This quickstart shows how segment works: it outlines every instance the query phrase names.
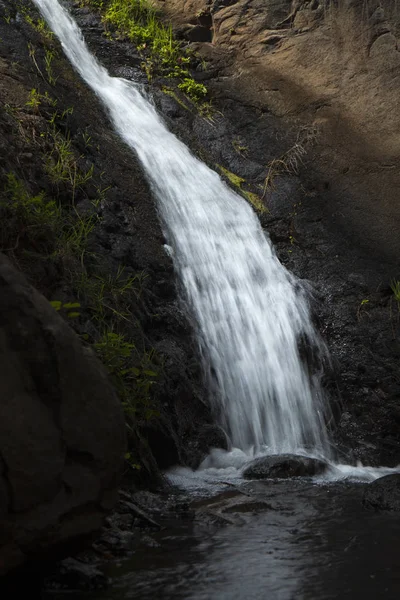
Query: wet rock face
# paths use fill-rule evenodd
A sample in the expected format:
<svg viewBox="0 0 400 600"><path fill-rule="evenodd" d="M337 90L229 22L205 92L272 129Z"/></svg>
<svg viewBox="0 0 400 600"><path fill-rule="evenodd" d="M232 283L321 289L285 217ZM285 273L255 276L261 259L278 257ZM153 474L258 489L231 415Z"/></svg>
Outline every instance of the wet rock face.
<svg viewBox="0 0 400 600"><path fill-rule="evenodd" d="M327 468L327 464L321 460L295 455L288 454L286 455L275 455L263 457L256 459L245 468L242 476L246 479L256 479L279 478L285 479L290 477L311 476L324 472Z"/></svg>
<svg viewBox="0 0 400 600"><path fill-rule="evenodd" d="M400 474L393 474L381 478L368 485L363 498L363 503L366 508L382 511L400 511Z"/></svg>
<svg viewBox="0 0 400 600"><path fill-rule="evenodd" d="M125 449L125 426L121 406L102 367L90 349L82 346L76 335L42 296L14 268L4 256L0 255L0 575L34 557L63 547L95 532L101 527L104 515L114 506Z"/></svg>

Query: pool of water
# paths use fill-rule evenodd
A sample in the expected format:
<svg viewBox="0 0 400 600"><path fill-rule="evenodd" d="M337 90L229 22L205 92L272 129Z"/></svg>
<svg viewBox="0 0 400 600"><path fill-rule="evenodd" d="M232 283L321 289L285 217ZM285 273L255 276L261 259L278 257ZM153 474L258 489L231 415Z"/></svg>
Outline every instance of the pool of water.
<svg viewBox="0 0 400 600"><path fill-rule="evenodd" d="M294 480L280 481L247 482L240 485L227 485L227 490L213 497L196 497L193 502L194 518L167 523L162 531L152 535L153 547L143 546L128 560L108 568L114 583L109 590L89 595L68 596L74 600L85 598L100 600L146 599L236 600L268 599L275 600L320 600L336 599L371 600L400 598L400 520L397 514L371 512L362 506L362 496L365 484L344 482L325 484Z"/></svg>

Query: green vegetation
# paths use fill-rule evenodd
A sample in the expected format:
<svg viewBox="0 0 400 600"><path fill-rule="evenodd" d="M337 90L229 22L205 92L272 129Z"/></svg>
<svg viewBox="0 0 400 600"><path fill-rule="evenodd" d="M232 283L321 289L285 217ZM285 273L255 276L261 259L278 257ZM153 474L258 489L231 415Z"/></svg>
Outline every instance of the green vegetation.
<svg viewBox="0 0 400 600"><path fill-rule="evenodd" d="M237 175L220 165L216 165L218 169L221 173L240 193L240 194L260 212L263 213L267 210L262 201L256 193L250 192L242 189L242 184L246 183L244 179Z"/></svg>
<svg viewBox="0 0 400 600"><path fill-rule="evenodd" d="M28 11L26 7L22 7L21 11L24 19L41 37L43 42L46 44L51 44L54 40L54 34L48 26L46 22L43 18L38 17L38 18L32 16Z"/></svg>
<svg viewBox="0 0 400 600"><path fill-rule="evenodd" d="M363 299L360 303L357 309L357 319L359 320L361 319L363 315L368 316L370 316L367 310L366 309L369 304L370 304L370 300L368 299Z"/></svg>
<svg viewBox="0 0 400 600"><path fill-rule="evenodd" d="M78 215L73 208L63 208L59 203L52 199L48 199L43 192L32 196L27 190L25 184L12 173L8 173L4 194L0 200L0 250L26 259L30 256L40 254L43 259L52 260L59 258L72 257L82 262L86 249L89 235L94 228L98 218L96 214Z"/></svg>
<svg viewBox="0 0 400 600"><path fill-rule="evenodd" d="M235 151L239 154L243 156L246 156L249 150L248 146L243 145L243 144L239 138L235 138L232 142L232 145Z"/></svg>
<svg viewBox="0 0 400 600"><path fill-rule="evenodd" d="M181 100L177 94L172 88L163 85L162 89L163 93L171 97L181 106L186 110L190 110L188 106Z"/></svg>
<svg viewBox="0 0 400 600"><path fill-rule="evenodd" d="M207 94L207 88L203 84L195 82L192 78L185 78L177 87L186 94L190 98L195 102L200 102Z"/></svg>
<svg viewBox="0 0 400 600"><path fill-rule="evenodd" d="M64 183L71 185L72 195L72 204L74 204L76 190L86 185L93 176L94 166L93 164L87 171L83 171L79 168L77 159L72 148L71 139L65 137L53 127L49 135L52 146L52 149L45 158L45 168L51 182L57 185ZM78 157L83 159L83 156Z"/></svg>
<svg viewBox="0 0 400 600"><path fill-rule="evenodd" d="M38 112L39 107L41 103L41 96L39 92L35 89L32 89L29 94L29 98L26 104L26 105L34 110L34 112Z"/></svg>
<svg viewBox="0 0 400 600"><path fill-rule="evenodd" d="M81 307L80 303L75 302L63 303L60 301L55 300L50 302L50 303L56 311L66 311L66 314L68 318L76 318L80 316L80 311L79 313L76 309Z"/></svg>
<svg viewBox="0 0 400 600"><path fill-rule="evenodd" d="M109 331L102 335L101 339L94 345L95 350L106 367L112 379L118 394L122 402L127 420L128 430L133 430L136 424L136 420L142 418L148 420L157 415L157 411L152 406L151 388L157 382L158 372L154 370L154 351L146 352L138 352L133 342L126 340L124 335Z"/></svg>
<svg viewBox="0 0 400 600"><path fill-rule="evenodd" d="M155 365L158 360L153 349L140 351L128 333L130 329L132 300L140 298L146 274L142 272L134 275L126 274L124 266L119 266L115 274L103 275L96 270L90 274L84 261L89 237L98 222L97 214L79 215L74 208L68 210L60 206L56 201L47 199L44 193L31 195L24 184L12 173L8 173L6 187L0 201L0 250L5 252L16 262L23 265L28 272L37 260L56 263L59 259L76 265L64 275L69 283L71 297L77 297L79 301L63 302L59 300L51 301L52 307L69 320L80 319L83 309L98 332L92 340L85 334L84 339L90 342L111 375L125 411L128 430L133 430L136 420L153 418L158 414L153 402L152 387L157 384L159 373ZM122 325L124 332L117 332ZM79 258L79 266L74 263ZM97 258L93 254L94 264Z"/></svg>
<svg viewBox="0 0 400 600"><path fill-rule="evenodd" d="M170 25L165 25L161 20L158 12L148 0L81 0L81 5L90 5L101 12L105 25L112 28L116 35L126 37L139 49L143 56L143 68L150 80L154 73L181 80L178 86L187 96L191 100L196 104L201 102L207 94L207 89L203 84L195 82L189 72L190 57L181 48L180 44L174 37Z"/></svg>
<svg viewBox="0 0 400 600"><path fill-rule="evenodd" d="M46 254L52 251L55 246L60 222L60 209L54 200L46 199L44 193L32 196L28 193L24 184L12 173L8 173L4 194L0 201L0 249L4 252L14 253L22 249L31 250Z"/></svg>
<svg viewBox="0 0 400 600"><path fill-rule="evenodd" d="M133 431L139 424L157 416L156 400L157 388L162 372L162 363L142 331L140 316L144 314L142 297L147 275L143 272L137 273L117 264L104 253L97 253L99 243L95 233L101 222L100 209L104 207L108 188L103 183L103 173L99 173L85 155L89 150L92 155L99 148L88 127L81 131L73 127L73 107L61 108L45 89L57 83L56 52L53 46L53 36L33 10L24 13L25 20L41 37L40 48L29 42L28 53L37 73L34 87L27 89L21 84L18 103L10 96L4 104L5 113L10 116L11 138L15 143L15 149L24 149L15 165L8 161L0 170L0 248L28 278L50 301L53 307L97 353L113 379L125 411L128 430ZM127 455L128 465L139 468L132 449ZM96 2L97 8L110 7L113 3Z"/></svg>
<svg viewBox="0 0 400 600"><path fill-rule="evenodd" d="M107 3L103 3L104 9L104 18L105 22L113 26L119 31L124 34L134 43L144 49L148 46L153 54L164 66L173 65L177 63L179 56L179 46L173 38L171 26L167 27L161 23L155 10L147 0L111 0Z"/></svg>
<svg viewBox="0 0 400 600"><path fill-rule="evenodd" d="M126 275L124 267L120 265L115 275L109 274L105 276L95 273L89 277L86 271L82 271L75 282L75 287L78 297L84 300L90 312L93 321L102 326L109 322L114 326L118 323L123 320L127 321L131 319L130 308L132 294L137 300L141 295L144 281L147 276L144 272L133 275Z"/></svg>
<svg viewBox="0 0 400 600"><path fill-rule="evenodd" d="M56 55L55 51L46 48L45 51L45 68L47 76L48 82L53 86L56 84L58 77L54 75L53 64L54 58L55 60Z"/></svg>
<svg viewBox="0 0 400 600"><path fill-rule="evenodd" d="M390 286L394 296L394 298L398 305L398 306L400 310L400 280L392 280Z"/></svg>

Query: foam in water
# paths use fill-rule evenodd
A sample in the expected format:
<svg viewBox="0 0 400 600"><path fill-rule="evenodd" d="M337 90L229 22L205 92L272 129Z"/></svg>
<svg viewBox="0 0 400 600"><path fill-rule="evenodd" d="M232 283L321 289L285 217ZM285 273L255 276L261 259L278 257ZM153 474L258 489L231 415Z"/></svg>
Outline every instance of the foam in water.
<svg viewBox="0 0 400 600"><path fill-rule="evenodd" d="M181 281L188 306L197 323L199 340L205 363L213 374L217 393L216 412L231 438L233 450L214 452L196 473L186 469L179 469L170 475L197 486L196 480L214 482L222 476L237 479L250 457L265 453L299 452L329 458L330 454L324 416L325 409L318 380L307 372L299 354L299 340L321 347L311 323L306 295L278 260L251 207L224 184L220 177L192 155L184 144L171 134L137 85L120 78L112 78L90 53L76 23L57 0L33 0L59 39L66 54L77 71L103 102L117 131L130 148L137 153L157 199L169 244L168 248ZM331 462L325 480L351 478L370 480L399 469L342 466Z"/></svg>

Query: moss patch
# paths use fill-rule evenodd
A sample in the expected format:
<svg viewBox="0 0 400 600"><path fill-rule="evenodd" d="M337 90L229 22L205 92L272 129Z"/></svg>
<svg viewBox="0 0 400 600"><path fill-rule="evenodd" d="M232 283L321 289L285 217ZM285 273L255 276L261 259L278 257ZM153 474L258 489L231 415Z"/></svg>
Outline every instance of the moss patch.
<svg viewBox="0 0 400 600"><path fill-rule="evenodd" d="M224 167L220 165L216 165L218 169L221 173L240 193L249 203L253 205L256 210L261 213L267 212L267 210L259 196L255 193L242 189L242 185L246 183L245 179L234 173L230 171Z"/></svg>

